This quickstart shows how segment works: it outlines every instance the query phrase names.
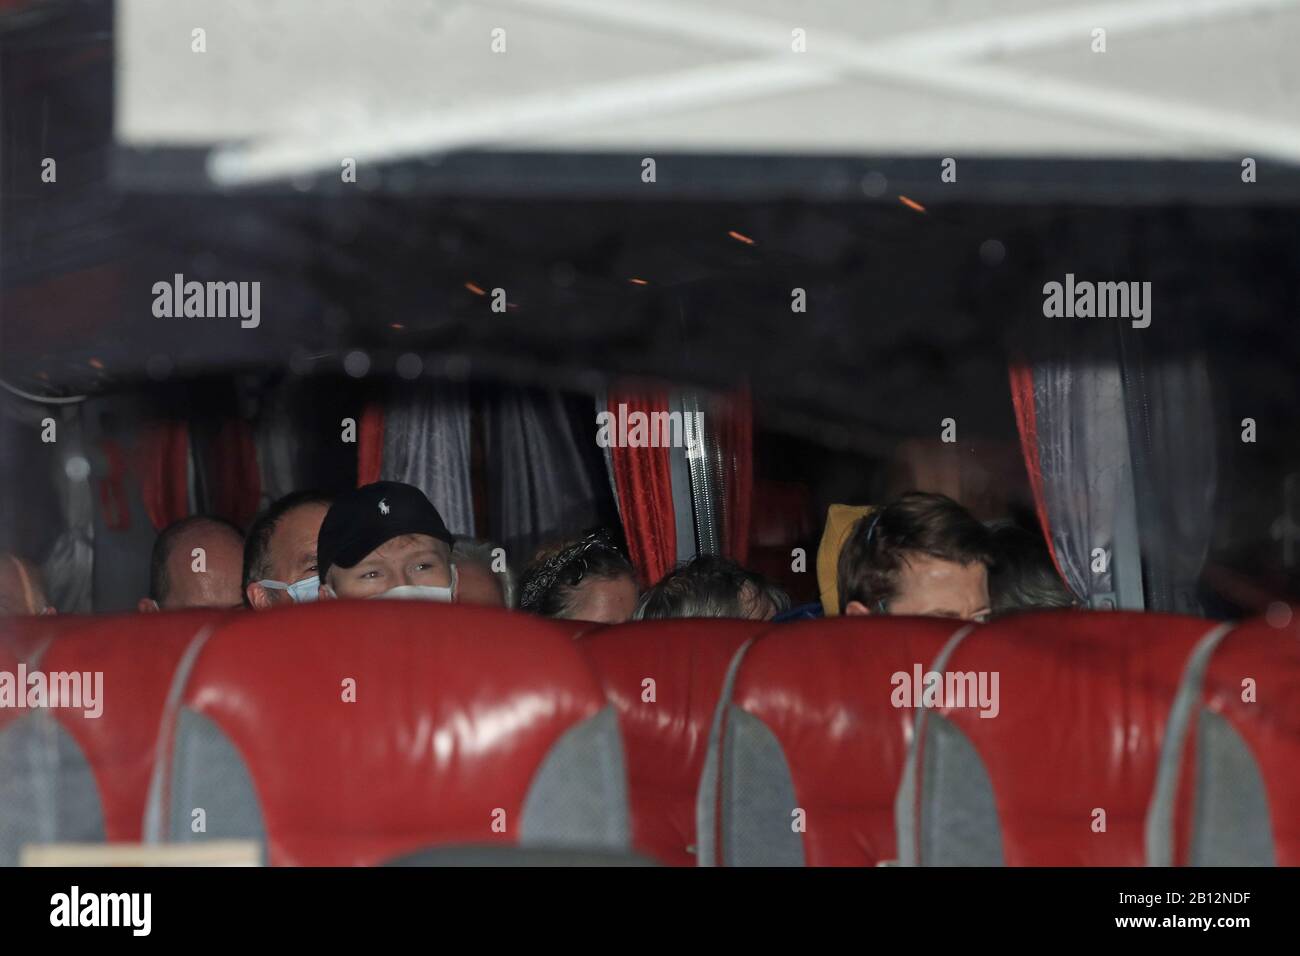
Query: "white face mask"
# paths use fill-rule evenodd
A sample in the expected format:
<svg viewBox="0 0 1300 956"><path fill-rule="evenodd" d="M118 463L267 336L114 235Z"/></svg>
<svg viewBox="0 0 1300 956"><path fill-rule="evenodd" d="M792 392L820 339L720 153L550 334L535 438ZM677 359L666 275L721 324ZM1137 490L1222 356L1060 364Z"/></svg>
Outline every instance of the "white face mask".
<svg viewBox="0 0 1300 956"><path fill-rule="evenodd" d="M447 603L453 603L457 579L456 567L453 563L451 567L451 584L447 587L443 587L423 585L406 585L395 587L372 597L371 599L402 600L420 600Z"/></svg>
<svg viewBox="0 0 1300 956"><path fill-rule="evenodd" d="M258 582L262 587L274 590L282 590L287 592L292 602L297 603L307 603L316 601L321 583L317 574L290 584L272 580L262 580Z"/></svg>

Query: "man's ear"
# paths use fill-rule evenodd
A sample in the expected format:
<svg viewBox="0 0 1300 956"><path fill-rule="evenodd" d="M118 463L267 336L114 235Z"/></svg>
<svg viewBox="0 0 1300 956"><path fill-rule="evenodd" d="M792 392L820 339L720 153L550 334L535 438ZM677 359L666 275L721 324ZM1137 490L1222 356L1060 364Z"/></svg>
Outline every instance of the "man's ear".
<svg viewBox="0 0 1300 956"><path fill-rule="evenodd" d="M270 609L274 605L265 587L256 582L251 582L246 588L245 593L248 603L253 609L260 610Z"/></svg>
<svg viewBox="0 0 1300 956"><path fill-rule="evenodd" d="M857 601L849 601L845 607L844 616L866 616L871 614L870 610L864 603Z"/></svg>
<svg viewBox="0 0 1300 956"><path fill-rule="evenodd" d="M141 598L137 605L137 610L142 613L158 612L160 608L157 602L149 598Z"/></svg>

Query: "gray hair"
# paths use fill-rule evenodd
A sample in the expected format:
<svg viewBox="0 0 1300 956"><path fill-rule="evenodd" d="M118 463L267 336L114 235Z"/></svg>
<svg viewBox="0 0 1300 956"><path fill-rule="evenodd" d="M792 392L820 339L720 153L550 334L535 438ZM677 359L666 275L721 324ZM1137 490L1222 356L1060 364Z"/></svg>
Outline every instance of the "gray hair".
<svg viewBox="0 0 1300 956"><path fill-rule="evenodd" d="M465 562L477 564L487 568L497 576L500 582L505 605L508 609L515 609L517 605L517 576L505 556L505 550L494 542L486 539L467 538L457 536L451 552L453 562ZM500 557L505 570L497 571L493 566ZM500 548L500 556L496 553Z"/></svg>

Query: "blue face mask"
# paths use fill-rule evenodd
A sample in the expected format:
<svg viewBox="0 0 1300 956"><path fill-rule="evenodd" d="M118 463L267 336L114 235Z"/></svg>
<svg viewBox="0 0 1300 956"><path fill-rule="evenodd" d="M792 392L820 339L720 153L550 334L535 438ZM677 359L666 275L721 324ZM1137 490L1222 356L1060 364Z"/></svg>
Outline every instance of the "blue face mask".
<svg viewBox="0 0 1300 956"><path fill-rule="evenodd" d="M286 591L293 603L309 603L317 600L321 581L318 576L314 575L291 584L272 580L262 580L256 583L268 589Z"/></svg>

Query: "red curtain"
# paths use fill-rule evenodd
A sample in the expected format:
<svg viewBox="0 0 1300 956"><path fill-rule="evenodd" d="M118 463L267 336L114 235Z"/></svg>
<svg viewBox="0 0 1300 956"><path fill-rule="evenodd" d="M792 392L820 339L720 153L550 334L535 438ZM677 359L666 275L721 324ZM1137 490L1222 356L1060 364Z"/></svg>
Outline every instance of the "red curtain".
<svg viewBox="0 0 1300 956"><path fill-rule="evenodd" d="M644 587L657 581L675 564L677 549L675 515L672 491L669 449L662 447L619 448L619 441L614 441L610 450L620 510L630 556ZM624 416L639 411L647 414L658 411L668 411L668 397L665 391L610 391L607 410L616 417L612 434L617 434L620 411Z"/></svg>
<svg viewBox="0 0 1300 956"><path fill-rule="evenodd" d="M370 402L364 407L359 425L358 446L358 463L357 486L361 487L381 480L384 439L384 413L382 405L377 402Z"/></svg>
<svg viewBox="0 0 1300 956"><path fill-rule="evenodd" d="M190 442L187 423L168 420L149 426L142 433L134 462L147 515L155 530L160 530L190 514L189 485ZM116 471L110 456L110 471Z"/></svg>
<svg viewBox="0 0 1300 956"><path fill-rule="evenodd" d="M247 528L257 513L261 495L261 479L256 446L251 426L244 420L232 419L223 422L213 445L213 504L215 513L233 522L241 528Z"/></svg>
<svg viewBox="0 0 1300 956"><path fill-rule="evenodd" d="M725 554L741 564L748 562L750 543L750 532L753 507L753 415L752 398L748 389L743 389L714 402L715 433L721 454L721 477L724 489L722 541Z"/></svg>
<svg viewBox="0 0 1300 956"><path fill-rule="evenodd" d="M1034 378L1032 366L1022 361L1009 365L1010 385L1025 466L1030 482L1040 525L1055 567L1062 580L1067 580L1061 569L1057 555L1047 510L1038 441L1037 417L1034 390Z"/></svg>
<svg viewBox="0 0 1300 956"><path fill-rule="evenodd" d="M119 443L111 439L104 439L101 444L103 454L107 467L107 475L97 481L101 513L106 527L113 531L122 531L130 528L130 505L126 490L127 471L126 464L126 457Z"/></svg>

